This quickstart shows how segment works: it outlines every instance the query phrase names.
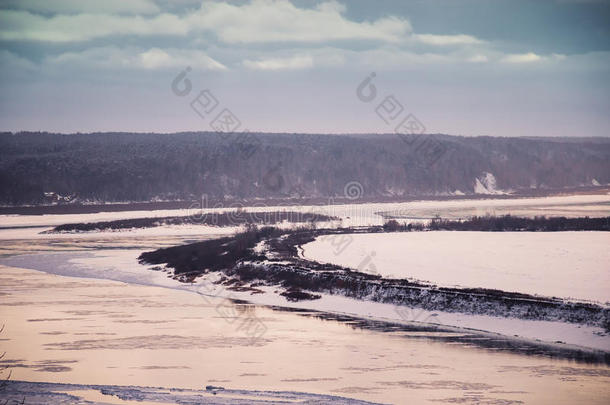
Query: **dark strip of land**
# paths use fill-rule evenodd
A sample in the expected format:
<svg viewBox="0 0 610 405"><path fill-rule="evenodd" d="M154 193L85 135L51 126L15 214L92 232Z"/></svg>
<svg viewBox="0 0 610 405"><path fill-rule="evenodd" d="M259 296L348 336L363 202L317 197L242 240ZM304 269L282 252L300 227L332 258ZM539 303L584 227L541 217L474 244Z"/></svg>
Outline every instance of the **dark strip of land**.
<svg viewBox="0 0 610 405"><path fill-rule="evenodd" d="M610 231L610 217L591 218L589 217L569 218L565 217L548 217L540 216L532 218L505 215L503 216L475 216L465 220L450 220L439 218L432 219L429 224L402 224L395 220L390 220L384 224L384 231L434 230L471 231L482 231L486 232L501 231L519 232L517 231L534 232L580 231Z"/></svg>
<svg viewBox="0 0 610 405"><path fill-rule="evenodd" d="M250 224L263 225L270 225L283 222L300 223L327 221L335 220L337 218L320 214L285 211L269 212L248 212L239 210L230 212L214 213L199 213L187 216L129 219L88 223L75 223L59 225L46 233L85 232L115 230L139 228L146 228L170 225L204 225L224 227Z"/></svg>
<svg viewBox="0 0 610 405"><path fill-rule="evenodd" d="M427 224L418 223L410 224L401 224L392 219L382 226L330 229L313 229L305 227L291 230L284 230L271 227L253 228L233 236L190 244L160 249L142 254L139 259L143 262L151 264L165 264L174 269L174 274L201 274L211 271L231 269L241 261L250 261L263 260L266 256L255 253L252 249L256 244L264 240L284 259L298 260L297 247L314 240L317 236L358 233L400 232L446 230L463 231L487 231L491 232L512 231L530 232L583 231L610 231L610 217L596 218L583 217L577 218L554 217L550 218L541 217L527 218L508 215L504 216L495 216L473 217L465 221L436 219ZM311 214L299 214L308 215L305 222L312 222L316 220L328 220L328 217ZM317 264L327 270L331 267L336 270L342 267Z"/></svg>

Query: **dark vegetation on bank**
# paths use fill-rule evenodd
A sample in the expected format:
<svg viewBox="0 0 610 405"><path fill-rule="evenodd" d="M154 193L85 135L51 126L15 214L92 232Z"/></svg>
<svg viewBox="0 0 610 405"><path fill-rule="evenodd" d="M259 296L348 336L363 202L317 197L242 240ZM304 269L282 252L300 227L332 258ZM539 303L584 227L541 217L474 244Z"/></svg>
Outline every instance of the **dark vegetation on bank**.
<svg viewBox="0 0 610 405"><path fill-rule="evenodd" d="M292 301L318 299L321 293L333 294L436 311L458 312L527 319L558 321L601 326L610 332L610 311L598 305L590 303L567 302L558 298L541 297L520 293L480 288L448 288L402 279L388 279L360 269L354 269L302 259L298 253L300 247L320 236L331 238L348 237L350 233L386 232L428 230L433 228L418 225L409 227L390 221L382 227L370 227L351 229L316 229L305 227L294 230L282 230L271 227L258 228L253 225L245 232L228 237L143 253L139 258L140 262L147 264L164 264L174 270L174 277L182 281L189 282L208 272L219 271L223 274L220 283L231 288L243 291L263 285L280 286L285 290L280 294ZM538 217L530 223L522 218L508 217L473 218L459 223L468 225L464 228L458 227L456 221L435 220L440 229L473 230L523 230L523 224L530 226L533 231L545 231L590 229L595 219L579 218L567 223L550 218L548 222ZM266 245L266 252L256 253L253 248L262 240ZM494 220L498 220L502 227L495 226Z"/></svg>
<svg viewBox="0 0 610 405"><path fill-rule="evenodd" d="M435 219L428 224L401 224L392 219L381 226L329 229L314 229L312 225L290 230L284 230L268 226L260 228L250 223L246 231L233 236L145 252L138 258L141 262L151 264L165 264L173 269L176 275L188 274L193 275L203 274L211 271L230 270L242 261L258 261L268 259L265 255L255 253L253 249L257 243L263 241L279 260L289 260L315 270L343 270L354 273L353 269L348 269L333 265L316 263L298 258L298 248L320 236L339 238L344 234L357 233L398 232L444 230L469 231L538 231L543 232L566 231L610 231L610 217L600 218L551 218L537 217L532 219L507 215L499 217L492 216L476 217L463 221L455 221ZM306 214L308 222L330 219L322 215Z"/></svg>
<svg viewBox="0 0 610 405"><path fill-rule="evenodd" d="M150 264L164 264L173 269L175 275L186 276L181 279L191 281L193 277L213 271L231 271L238 263L246 261L260 261L269 259L263 254L258 254L253 250L257 243L265 241L273 252L279 257L298 262L311 263L316 270L351 270L339 266L316 263L298 258L298 246L313 241L317 236L326 235L340 235L356 231L348 228L316 230L306 226L291 230L285 230L267 226L260 228L250 225L245 232L238 233L232 236L166 248L161 248L154 251L142 253L138 258L141 263ZM356 232L381 231L381 227L359 228Z"/></svg>
<svg viewBox="0 0 610 405"><path fill-rule="evenodd" d="M401 224L395 220L391 220L385 223L383 227L385 231L389 231L434 230L473 231L515 231L538 232L577 231L610 231L610 217L593 218L587 217L572 218L560 217L549 217L539 216L532 218L520 217L509 215L502 216L475 216L465 220L451 220L436 218L426 225L420 224Z"/></svg>
<svg viewBox="0 0 610 405"><path fill-rule="evenodd" d="M228 226L235 226L251 224L262 225L272 225L286 221L293 223L303 223L333 220L337 218L320 214L293 212L288 211L266 212L248 212L241 210L219 213L209 213L185 216L150 218L142 218L107 221L88 223L77 223L58 225L47 233L80 232L115 230L138 228L146 228L169 225L184 225L191 224L217 226L223 227Z"/></svg>
<svg viewBox="0 0 610 405"><path fill-rule="evenodd" d="M263 239L282 235L286 232L272 227L264 227L260 229L252 227L246 231L232 236L168 248L164 248L149 252L142 253L139 257L139 262L150 264L165 264L173 269L175 274L194 277L209 272L226 270L234 267L241 260L263 260L265 256L260 256L254 253L252 249L256 244Z"/></svg>
<svg viewBox="0 0 610 405"><path fill-rule="evenodd" d="M141 218L85 223L77 223L63 224L55 227L46 233L63 233L101 231L156 227L160 226L197 224L223 227L228 226L253 225L272 225L286 221L292 223L310 223L337 220L338 218L321 214L296 212L292 211L260 212L249 212L242 210L228 212L200 214L196 215L149 218ZM359 228L360 233L363 229L369 232L394 232L436 230L473 231L539 231L544 232L567 231L610 231L610 217L594 218L585 217L577 218L555 217L542 217L528 218L506 215L504 216L476 216L466 220L451 220L436 218L427 224L417 223L406 224L393 220L389 220L381 227ZM350 229L340 229L342 233L350 232Z"/></svg>

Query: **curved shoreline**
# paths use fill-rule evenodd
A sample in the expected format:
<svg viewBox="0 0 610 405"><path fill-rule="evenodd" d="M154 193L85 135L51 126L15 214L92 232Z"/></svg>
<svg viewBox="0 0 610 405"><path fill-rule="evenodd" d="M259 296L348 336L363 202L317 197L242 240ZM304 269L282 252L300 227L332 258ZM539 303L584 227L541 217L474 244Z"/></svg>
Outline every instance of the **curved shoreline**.
<svg viewBox="0 0 610 405"><path fill-rule="evenodd" d="M70 261L76 259L95 258L96 253L116 253L116 251L97 250L85 252L43 253L13 256L1 260L0 264L18 268L25 268L68 277L88 278L117 281L132 284L169 288L204 295L227 298L233 301L267 307L272 309L341 322L371 330L384 331L422 332L431 331L460 334L464 336L460 341L468 340L469 344L492 350L505 350L524 355L541 355L569 359L586 363L610 365L610 349L592 347L568 341L562 343L526 336L522 332L534 328L537 324L541 330L555 327L560 330L577 331L582 334L591 328L556 322L513 320L502 318L458 314L464 320L472 320L461 326L451 325L456 314L426 311L410 314L415 319L406 319L397 312L395 305L353 299L346 297L323 294L321 300L313 301L288 302L270 287L263 287L265 294L252 294L248 291L236 291L215 283L215 291L210 291L205 284L211 282L204 277L193 285L181 283L168 277L165 273L151 271L144 266L133 263L143 271L121 272L121 268L101 269L94 260L88 269ZM484 322L500 321L503 326L508 323L519 328L519 336L513 333L495 331L491 328L485 329ZM439 320L445 323L422 322L417 319L427 319L434 314L438 315L433 321ZM134 258L140 250L134 249L128 252ZM95 274L94 271L100 271L106 274ZM610 347L607 343L601 347Z"/></svg>

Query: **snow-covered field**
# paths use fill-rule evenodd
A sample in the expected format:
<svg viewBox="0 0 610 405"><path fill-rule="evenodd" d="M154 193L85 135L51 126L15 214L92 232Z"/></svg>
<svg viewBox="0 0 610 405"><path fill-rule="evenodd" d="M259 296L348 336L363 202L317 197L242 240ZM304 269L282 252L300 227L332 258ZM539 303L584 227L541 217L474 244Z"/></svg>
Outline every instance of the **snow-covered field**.
<svg viewBox="0 0 610 405"><path fill-rule="evenodd" d="M610 301L610 232L462 232L439 231L427 232L368 234L350 234L351 242L339 253L330 238L321 238L303 246L303 254L305 258L321 262L332 263L391 278L406 278L426 281L443 286L480 287L548 296L605 302Z"/></svg>

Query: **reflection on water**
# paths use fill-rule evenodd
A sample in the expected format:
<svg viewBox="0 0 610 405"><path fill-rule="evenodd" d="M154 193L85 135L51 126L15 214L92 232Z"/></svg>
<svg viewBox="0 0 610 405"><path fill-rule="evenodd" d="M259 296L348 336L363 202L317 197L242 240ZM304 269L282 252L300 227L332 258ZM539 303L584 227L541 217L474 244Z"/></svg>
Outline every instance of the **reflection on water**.
<svg viewBox="0 0 610 405"><path fill-rule="evenodd" d="M464 347L472 347L483 348L493 351L506 351L525 355L567 359L590 364L603 364L610 365L610 353L601 351L593 351L585 350L575 347L567 347L522 339L510 338L499 334L487 333L480 331L466 332L462 329L452 328L430 324L413 323L412 325L358 318L347 315L286 308L280 307L273 307L277 310L289 311L301 315L326 320L343 323L354 329L358 328L388 333L411 339L418 338L443 342L447 344L458 344Z"/></svg>

